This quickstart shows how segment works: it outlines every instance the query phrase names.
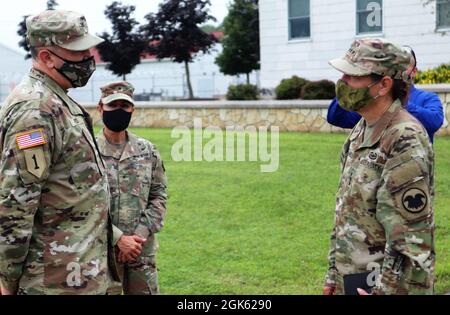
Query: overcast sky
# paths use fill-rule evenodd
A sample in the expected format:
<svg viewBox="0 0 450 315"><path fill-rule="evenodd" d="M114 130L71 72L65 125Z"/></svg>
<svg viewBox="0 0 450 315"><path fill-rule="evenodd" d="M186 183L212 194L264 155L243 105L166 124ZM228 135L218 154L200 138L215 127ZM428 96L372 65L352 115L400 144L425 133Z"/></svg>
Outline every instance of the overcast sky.
<svg viewBox="0 0 450 315"><path fill-rule="evenodd" d="M4 1L0 15L0 43L23 53L22 48L19 48L17 44L21 38L16 33L18 28L18 24L24 15L37 14L45 9L47 0L13 0L9 1ZM110 26L109 22L105 17L103 12L106 6L114 1L111 0L57 0L59 9L78 11L85 14L91 33L99 33L105 30L110 31ZM136 5L135 17L139 22L144 22L144 16L150 12L156 12L158 8L158 4L164 0L121 0L122 3ZM217 19L220 23L227 14L227 6L230 0L211 0L211 6L210 11Z"/></svg>

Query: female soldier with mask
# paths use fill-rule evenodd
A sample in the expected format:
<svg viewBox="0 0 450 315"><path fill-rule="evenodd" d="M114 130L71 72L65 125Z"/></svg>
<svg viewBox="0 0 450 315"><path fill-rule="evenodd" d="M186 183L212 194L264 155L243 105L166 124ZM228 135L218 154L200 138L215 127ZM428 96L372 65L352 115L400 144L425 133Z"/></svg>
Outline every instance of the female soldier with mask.
<svg viewBox="0 0 450 315"><path fill-rule="evenodd" d="M108 84L101 88L102 94L98 107L105 126L103 131L98 135L97 140L102 157L106 163L111 195L111 208L114 232L114 239L118 239L117 246L120 251L118 256L119 268L122 284L115 287L122 287L125 294L130 295L152 295L159 294L156 263L156 253L158 246L155 234L161 230L166 213L166 179L164 166L159 154L154 145L145 139L139 138L126 130L129 126L134 109L133 93L134 89L130 83L122 81ZM117 293L113 287L109 292L112 294Z"/></svg>
<svg viewBox="0 0 450 315"><path fill-rule="evenodd" d="M355 127L344 144L341 156L341 176L336 198L335 219L329 256L329 267L323 294L366 294L360 288L372 288L372 294L433 294L435 256L434 245L434 222L433 205L434 187L433 152L426 132L421 124L403 108L407 95L409 80L407 70L412 56L409 52L388 41L377 39L361 39L354 42L345 57L329 61L332 66L344 74L336 86L338 101L345 110L358 112L363 118Z"/></svg>

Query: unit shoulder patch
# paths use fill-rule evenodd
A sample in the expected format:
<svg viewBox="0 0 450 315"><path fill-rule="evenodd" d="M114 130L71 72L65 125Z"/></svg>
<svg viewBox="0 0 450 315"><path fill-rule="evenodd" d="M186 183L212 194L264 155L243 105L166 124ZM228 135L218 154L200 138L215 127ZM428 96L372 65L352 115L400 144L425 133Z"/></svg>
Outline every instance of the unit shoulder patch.
<svg viewBox="0 0 450 315"><path fill-rule="evenodd" d="M40 179L46 170L47 168L47 163L45 158L43 146L40 147L36 147L29 149L25 150L24 153L26 164L26 165L28 172Z"/></svg>
<svg viewBox="0 0 450 315"><path fill-rule="evenodd" d="M410 188L404 192L402 199L402 202L404 209L411 213L419 213L424 210L427 205L428 201L427 194L422 190L418 188Z"/></svg>

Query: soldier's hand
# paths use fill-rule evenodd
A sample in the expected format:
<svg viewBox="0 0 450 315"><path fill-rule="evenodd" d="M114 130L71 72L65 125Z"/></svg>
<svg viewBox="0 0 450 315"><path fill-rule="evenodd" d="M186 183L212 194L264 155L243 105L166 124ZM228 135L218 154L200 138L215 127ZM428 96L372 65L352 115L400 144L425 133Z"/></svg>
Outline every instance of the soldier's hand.
<svg viewBox="0 0 450 315"><path fill-rule="evenodd" d="M121 259L123 263L124 262L130 262L134 261L141 255L142 249L142 245L146 240L136 235L130 236L123 235L118 241L117 245L120 251L119 258L119 263Z"/></svg>
<svg viewBox="0 0 450 315"><path fill-rule="evenodd" d="M117 259L119 263L123 263L122 264L127 262L127 261L123 253L121 252L120 251L117 255Z"/></svg>
<svg viewBox="0 0 450 315"><path fill-rule="evenodd" d="M0 295L6 295L4 296L9 295L13 295L15 294L6 289L2 287L0 287Z"/></svg>
<svg viewBox="0 0 450 315"><path fill-rule="evenodd" d="M358 295L371 295L363 289L359 288L357 288Z"/></svg>
<svg viewBox="0 0 450 315"><path fill-rule="evenodd" d="M135 259L132 255L126 255L121 252L119 252L118 255L118 262L121 263L131 263L136 261L136 257Z"/></svg>
<svg viewBox="0 0 450 315"><path fill-rule="evenodd" d="M337 289L333 286L324 286L323 291L323 295L334 295L336 290Z"/></svg>

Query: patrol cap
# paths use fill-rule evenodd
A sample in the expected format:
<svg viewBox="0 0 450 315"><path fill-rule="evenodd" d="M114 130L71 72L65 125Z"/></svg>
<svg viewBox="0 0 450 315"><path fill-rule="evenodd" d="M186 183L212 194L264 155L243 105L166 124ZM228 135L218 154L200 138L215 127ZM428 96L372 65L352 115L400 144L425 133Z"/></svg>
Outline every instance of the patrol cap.
<svg viewBox="0 0 450 315"><path fill-rule="evenodd" d="M367 39L359 39L354 41L345 55L341 58L330 60L329 64L339 71L352 76L364 76L372 74L377 74L383 76L388 76L397 79L408 81L409 77L407 73L412 57L410 51L384 39L378 39L371 38Z"/></svg>
<svg viewBox="0 0 450 315"><path fill-rule="evenodd" d="M53 10L47 10L37 15L26 18L27 36L30 46L35 47L41 47L58 46L73 51L83 51L91 48L103 42L103 39L89 33L86 18L81 14L73 11Z"/></svg>
<svg viewBox="0 0 450 315"><path fill-rule="evenodd" d="M131 83L124 81L120 81L116 82L112 82L107 84L101 88L102 95L101 96L101 100L103 104L108 104L114 101L119 100L124 100L129 102L134 105L133 94L135 89Z"/></svg>

